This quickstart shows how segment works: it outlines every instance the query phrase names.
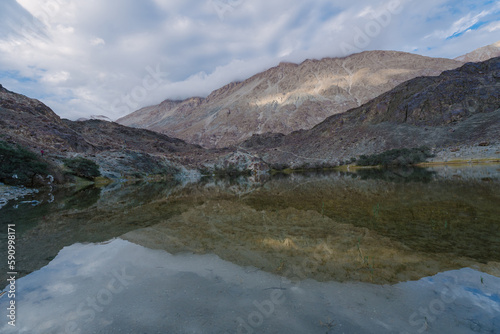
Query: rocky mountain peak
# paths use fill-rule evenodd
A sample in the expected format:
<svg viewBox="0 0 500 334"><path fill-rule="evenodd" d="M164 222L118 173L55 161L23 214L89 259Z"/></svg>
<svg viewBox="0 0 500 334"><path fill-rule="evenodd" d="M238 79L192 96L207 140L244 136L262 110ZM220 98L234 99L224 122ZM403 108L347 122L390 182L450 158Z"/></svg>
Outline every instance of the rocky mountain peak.
<svg viewBox="0 0 500 334"><path fill-rule="evenodd" d="M193 98L174 103L165 101L159 105L143 108L116 121L121 124L134 127L146 128L210 148L220 148L238 144L256 134L275 132L287 134L300 129L310 129L327 117L359 106L403 82L418 76L437 75L444 71L462 66L462 62L446 59L436 59L395 51L368 51L342 58L324 58L320 60L310 59L299 64L283 63L255 75L241 82L230 83L213 92L206 98Z"/></svg>

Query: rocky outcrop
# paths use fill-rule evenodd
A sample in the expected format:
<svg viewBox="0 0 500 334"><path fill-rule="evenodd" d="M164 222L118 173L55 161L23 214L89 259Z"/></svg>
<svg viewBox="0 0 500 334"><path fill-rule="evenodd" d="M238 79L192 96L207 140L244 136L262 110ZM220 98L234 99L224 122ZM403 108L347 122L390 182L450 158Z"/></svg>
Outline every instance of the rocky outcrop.
<svg viewBox="0 0 500 334"><path fill-rule="evenodd" d="M238 144L254 135L269 132L288 134L295 130L311 128L329 116L347 111L363 104L403 82L419 76L439 75L442 71L460 67L463 63L455 60L430 58L401 52L387 51L369 51L343 58L327 58L320 60L307 60L300 64L284 63L256 75L242 82L232 83L212 92L207 98L190 98L183 101L173 101L167 100L158 105L144 108L117 120L118 123L129 126L149 129L207 147L224 147Z"/></svg>
<svg viewBox="0 0 500 334"><path fill-rule="evenodd" d="M342 114L332 116L310 130L294 132L282 138L280 143L270 147L265 147L257 145L252 148L249 142L245 143L248 150L259 153L264 160L272 164L287 164L295 167L304 165L315 166L326 164L338 164L362 154L372 154L395 148L407 148L425 145L435 149L472 146L479 147L499 145L500 131L500 57L481 63L469 63L458 69L445 72L439 76L415 78L376 98L362 106ZM495 154L500 158L498 149ZM254 138L253 142L259 141Z"/></svg>
<svg viewBox="0 0 500 334"><path fill-rule="evenodd" d="M66 126L82 136L90 144L98 151L103 151L120 150L125 149L135 151L140 151L146 153L155 153L194 152L203 150L200 146L189 144L179 139L173 138L148 130L132 128L115 123L98 120L92 120L76 122L65 120L63 122Z"/></svg>
<svg viewBox="0 0 500 334"><path fill-rule="evenodd" d="M38 189L33 189L27 188L23 186L18 187L16 186L7 186L0 182L0 209L6 205L9 201L13 200L17 200L20 198L38 193Z"/></svg>

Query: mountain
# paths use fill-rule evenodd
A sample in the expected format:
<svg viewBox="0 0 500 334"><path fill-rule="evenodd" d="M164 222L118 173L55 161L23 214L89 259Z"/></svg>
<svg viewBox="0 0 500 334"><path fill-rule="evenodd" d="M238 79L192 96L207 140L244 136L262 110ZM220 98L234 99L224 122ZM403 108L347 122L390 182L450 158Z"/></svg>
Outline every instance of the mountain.
<svg viewBox="0 0 500 334"><path fill-rule="evenodd" d="M149 130L130 128L115 123L99 120L91 120L75 122L60 118L51 109L41 102L7 90L0 85L0 126L3 136L3 140L16 143L36 151L43 149L48 152L59 153L64 153L68 152L93 154L104 151L121 150L131 150L154 154L158 153L181 152L203 150L198 146L186 143L182 140L169 137Z"/></svg>
<svg viewBox="0 0 500 334"><path fill-rule="evenodd" d="M492 44L478 49L454 59L463 62L478 62L485 61L492 58L496 57L500 57L500 41Z"/></svg>
<svg viewBox="0 0 500 334"><path fill-rule="evenodd" d="M415 78L405 83L359 107L344 113L331 116L310 130L297 131L285 136L273 134L255 135L240 146L246 150L259 154L266 163L296 167L306 165L310 167L337 164L359 156L377 153L396 148L411 148L426 145L434 150L442 161L450 158L450 153L456 152L452 157L458 156L463 158L468 155L500 158L500 57L481 63L468 63L457 69L443 72L440 76Z"/></svg>
<svg viewBox="0 0 500 334"><path fill-rule="evenodd" d="M0 127L2 134L2 140L15 143L38 152L42 149L48 149L59 152L83 152L92 151L93 148L82 136L71 129L48 107L40 101L9 91L0 84Z"/></svg>
<svg viewBox="0 0 500 334"><path fill-rule="evenodd" d="M208 151L199 146L186 143L182 140L170 137L150 130L131 128L111 122L99 120L91 120L76 122L62 119L58 116L48 107L40 101L9 91L0 85L0 120L1 140L8 143L19 145L38 154L43 150L45 154L43 158L54 166L61 166L64 159L78 156L82 156L97 162L101 167L101 171L105 176L112 177L173 173L185 168L191 169L198 168L204 164L216 161L229 152L224 150L214 151Z"/></svg>
<svg viewBox="0 0 500 334"><path fill-rule="evenodd" d="M310 129L327 117L359 106L406 81L419 76L439 75L442 71L460 67L463 63L455 60L430 58L407 53L391 51L368 51L342 58L327 58L320 60L307 60L300 64L284 63L256 75L242 82L231 83L213 92L206 98L195 97L180 101L167 100L158 105L143 108L117 120L119 124L140 128L145 128L185 140L209 148L235 145L249 138L254 134L260 134L271 132L287 134L300 129Z"/></svg>
<svg viewBox="0 0 500 334"><path fill-rule="evenodd" d="M206 126L198 131L202 139L210 129L215 134L225 129L210 124L199 111L226 101L242 106L243 101L264 96L263 91L268 92L271 77L279 71L286 74L274 84L274 88L289 84L288 91L295 89L297 96L307 97L294 112L288 114L292 120L302 111L305 118L308 114L305 109L309 104L311 112L329 111L334 114L310 129L301 129L288 134L272 132L239 134L240 138L251 136L237 146L221 149L208 149L151 130L128 127L117 123L98 120L75 122L61 119L48 107L41 102L7 90L0 85L0 121L1 141L20 145L36 153L44 150L44 160L55 166L61 167L65 159L82 156L97 162L104 176L112 177L186 173L195 170L221 171L266 170L269 165L317 167L327 165L337 165L365 154L372 154L395 148L410 148L425 145L431 147L441 161L456 157L464 159L471 157L500 157L500 57L480 63L468 63L457 69L445 71L438 76L419 76L403 83L358 107L342 113L333 108L334 103L323 95L303 94L297 90L311 92L306 83L314 77L332 80L335 76L320 67L328 63L329 69L340 66L353 72L352 83L345 96L358 99L356 105L370 94L368 88L376 89L394 83L394 78L422 71L422 64L408 62L419 60L431 66L427 71L437 71L431 67L450 66L457 62L390 52L368 52L341 59L326 59L319 61L307 61L300 65L284 64L255 76L241 83L234 83L213 93L206 99L194 98L179 102L169 101L162 103L163 107L187 112L174 114L167 118L161 113L156 114L159 119L192 119L198 117ZM275 103L273 112L266 106L245 109L250 114L260 110L262 118L269 123L283 121L283 109L292 93L283 95L282 105ZM237 131L251 125L240 108L226 112L229 121L233 114L242 115L240 121L231 125ZM400 63L398 70L383 67L401 62L401 58L407 57L407 64ZM339 74L336 91L342 91L341 85L346 78ZM200 124L186 122L187 134ZM212 113L212 122L219 122L221 110ZM278 122L274 128L263 127L259 130L279 130ZM365 56L364 64L351 62ZM330 109L321 109L326 105L330 105ZM384 63L384 55L389 57ZM302 85L296 82L305 80Z"/></svg>
<svg viewBox="0 0 500 334"><path fill-rule="evenodd" d="M90 120L100 120L109 122L113 122L112 121L109 117L102 115L93 115L88 118L80 118L76 120L76 121L80 122Z"/></svg>

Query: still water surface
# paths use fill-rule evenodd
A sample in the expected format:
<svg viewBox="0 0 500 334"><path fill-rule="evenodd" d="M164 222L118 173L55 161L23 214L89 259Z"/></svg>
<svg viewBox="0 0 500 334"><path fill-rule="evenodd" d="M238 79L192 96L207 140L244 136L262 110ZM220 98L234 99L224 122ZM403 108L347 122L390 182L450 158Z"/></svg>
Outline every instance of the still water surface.
<svg viewBox="0 0 500 334"><path fill-rule="evenodd" d="M17 326L7 325L7 296L0 296L0 332L13 333L500 333L500 165L486 165L385 172L337 173L279 176L264 179L210 180L195 184L158 183L116 184L104 188L68 189L52 194L39 194L39 206L12 203L0 210L2 230L2 249L6 249L6 225L16 223L19 280L17 284ZM7 270L1 270L1 277L5 282Z"/></svg>

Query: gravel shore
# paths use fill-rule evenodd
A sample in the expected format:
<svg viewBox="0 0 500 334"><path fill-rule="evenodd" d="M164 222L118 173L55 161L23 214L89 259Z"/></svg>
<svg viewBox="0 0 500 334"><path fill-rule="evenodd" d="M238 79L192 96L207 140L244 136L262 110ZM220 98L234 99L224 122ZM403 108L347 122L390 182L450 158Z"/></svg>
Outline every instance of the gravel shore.
<svg viewBox="0 0 500 334"><path fill-rule="evenodd" d="M428 161L435 162L448 162L460 160L466 161L483 160L500 161L500 143L484 143L485 146L463 146L451 147L439 149L435 151L435 156Z"/></svg>

